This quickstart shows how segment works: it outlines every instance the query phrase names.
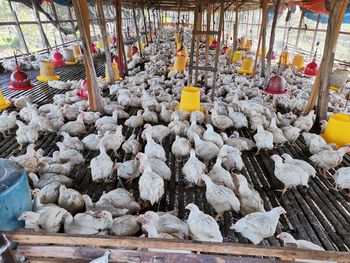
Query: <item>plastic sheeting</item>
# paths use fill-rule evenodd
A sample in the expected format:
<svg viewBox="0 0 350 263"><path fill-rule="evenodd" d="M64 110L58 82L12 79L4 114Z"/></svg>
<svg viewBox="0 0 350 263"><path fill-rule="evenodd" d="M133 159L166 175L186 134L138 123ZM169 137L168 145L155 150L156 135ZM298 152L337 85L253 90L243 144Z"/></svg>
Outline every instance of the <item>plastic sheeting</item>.
<svg viewBox="0 0 350 263"><path fill-rule="evenodd" d="M316 21L317 21L317 18L318 14L310 12L311 11L305 11L304 16L309 19ZM344 16L343 23L350 24L350 3L347 8L346 12ZM321 14L320 17L320 23L324 24L328 23L328 15L326 14Z"/></svg>

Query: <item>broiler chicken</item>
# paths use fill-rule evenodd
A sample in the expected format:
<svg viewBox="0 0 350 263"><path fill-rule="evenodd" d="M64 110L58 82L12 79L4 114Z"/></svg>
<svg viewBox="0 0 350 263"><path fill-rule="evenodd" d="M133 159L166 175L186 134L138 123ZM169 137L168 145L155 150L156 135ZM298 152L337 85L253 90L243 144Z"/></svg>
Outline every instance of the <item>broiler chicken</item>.
<svg viewBox="0 0 350 263"><path fill-rule="evenodd" d="M281 214L286 214L286 211L280 206L274 208L267 212L257 212L251 213L240 219L236 223L231 226L231 229L233 229L244 237L251 241L255 245L259 244L263 239L273 236L276 230L277 225Z"/></svg>
<svg viewBox="0 0 350 263"><path fill-rule="evenodd" d="M78 151L82 151L84 149L84 145L83 144L78 137L71 137L68 133L64 132L62 132L61 135L63 136L63 140L62 142L66 149L73 149Z"/></svg>
<svg viewBox="0 0 350 263"><path fill-rule="evenodd" d="M132 236L138 233L140 229L140 226L135 216L131 215L123 215L112 220L114 221L110 224L109 229L112 234L118 236Z"/></svg>
<svg viewBox="0 0 350 263"><path fill-rule="evenodd" d="M7 134L6 133L17 125L16 122L16 116L19 114L16 112L15 111L8 114L6 111L3 111L1 115L0 116L0 131L6 138Z"/></svg>
<svg viewBox="0 0 350 263"><path fill-rule="evenodd" d="M125 121L124 125L125 125L132 128L136 128L143 125L144 124L144 120L142 116L142 110L138 110L137 115L131 116Z"/></svg>
<svg viewBox="0 0 350 263"><path fill-rule="evenodd" d="M271 132L264 130L263 126L262 125L258 125L257 129L257 133L254 135L254 139L256 143L256 146L258 150L256 154L258 154L259 153L261 149L272 149L273 147L273 135Z"/></svg>
<svg viewBox="0 0 350 263"><path fill-rule="evenodd" d="M171 176L171 171L169 167L168 167L166 163L159 159L152 158L148 158L146 154L139 152L136 156L137 159L140 160L140 166L139 168L140 172L143 172L143 167L147 165L150 165L153 172L157 173L160 176L165 180L170 180Z"/></svg>
<svg viewBox="0 0 350 263"><path fill-rule="evenodd" d="M215 132L212 125L208 124L206 124L207 129L205 131L203 135L203 140L208 141L210 141L216 144L219 149L224 145L223 140L219 134Z"/></svg>
<svg viewBox="0 0 350 263"><path fill-rule="evenodd" d="M113 166L114 168L113 162L106 152L106 147L104 144L100 144L99 148L100 152L100 154L96 157L91 160L90 164L92 180L95 181L100 181L102 180L109 181L111 176L113 172Z"/></svg>
<svg viewBox="0 0 350 263"><path fill-rule="evenodd" d="M300 129L300 131L310 132L308 131L311 130L312 127L314 123L313 117L314 119L314 110L312 110L305 116L301 116L297 119L295 121L293 125L295 127Z"/></svg>
<svg viewBox="0 0 350 263"><path fill-rule="evenodd" d="M139 165L140 167L140 161L136 159L131 159L133 160L129 160L122 163L117 163L116 166L117 172L117 176L125 179L129 182L131 183L133 179L134 179L140 176Z"/></svg>
<svg viewBox="0 0 350 263"><path fill-rule="evenodd" d="M132 134L122 145L122 149L123 149L125 153L133 153L131 154L136 155L141 150L141 146L140 142L136 139L136 135L134 134Z"/></svg>
<svg viewBox="0 0 350 263"><path fill-rule="evenodd" d="M14 161L20 165L28 172L34 172L34 173L38 171L40 167L40 157L42 157L42 155L41 150L36 151L35 149L35 145L33 144L28 145L28 146L24 155L20 155L16 157L12 156L10 156L10 160Z"/></svg>
<svg viewBox="0 0 350 263"><path fill-rule="evenodd" d="M163 178L159 176L159 175L152 171L151 167L147 164L144 168L144 171L140 177L139 182L138 181L139 186L140 196L142 200L148 201L153 205L154 203L159 202L160 199L163 195L165 190L164 189L164 182Z"/></svg>
<svg viewBox="0 0 350 263"><path fill-rule="evenodd" d="M234 180L236 187L236 192L240 202L240 211L243 216L244 216L251 213L258 212L265 212L264 205L264 203L259 193L249 184L248 183L246 178L241 174L235 174L234 176Z"/></svg>
<svg viewBox="0 0 350 263"><path fill-rule="evenodd" d="M301 160L297 159L293 159L289 154L284 153L283 155L282 153L282 158L284 159L285 163L295 165L301 167L304 171L308 173L309 177L315 177L316 175L316 171L313 166L308 163L308 162Z"/></svg>
<svg viewBox="0 0 350 263"><path fill-rule="evenodd" d="M284 242L285 245L287 243L292 244L296 244L297 248L302 249L315 250L324 251L324 249L318 245L306 240L300 240L302 239L297 240L290 234L286 232L279 233L276 237Z"/></svg>
<svg viewBox="0 0 350 263"><path fill-rule="evenodd" d="M205 141L199 138L198 134L193 134L194 141L195 145L195 149L196 155L197 155L202 159L206 161L209 161L217 156L219 152L219 147L214 143L210 141Z"/></svg>
<svg viewBox="0 0 350 263"><path fill-rule="evenodd" d="M70 135L72 136L76 136L81 135L81 134L86 132L86 127L84 123L83 117L84 113L80 113L78 116L76 121L72 121L68 122L61 127L59 133L66 132Z"/></svg>
<svg viewBox="0 0 350 263"><path fill-rule="evenodd" d="M182 169L182 172L185 177L186 181L190 184L200 185L201 181L201 175L205 172L206 168L205 164L200 161L196 156L195 150L191 149L190 153L190 157L185 164Z"/></svg>
<svg viewBox="0 0 350 263"><path fill-rule="evenodd" d="M350 167L341 167L343 168L339 168L333 176L335 186L336 191L338 188L342 189L346 189L350 190ZM348 193L349 198L350 197L350 193Z"/></svg>
<svg viewBox="0 0 350 263"><path fill-rule="evenodd" d="M107 131L103 136L100 141L100 145L101 144L105 145L106 149L106 151L111 150L117 155L117 152L122 144L125 140L125 138L123 134L122 133L123 126L121 125L120 125L116 128L118 129L114 132L111 132Z"/></svg>
<svg viewBox="0 0 350 263"><path fill-rule="evenodd" d="M17 119L16 123L18 126L18 128L16 132L16 139L17 141L20 145L20 149L22 149L23 145L30 144L28 143L32 144L36 142L39 136L39 134L37 130L37 128L34 123L29 123L29 125L26 125L22 122L18 120Z"/></svg>
<svg viewBox="0 0 350 263"><path fill-rule="evenodd" d="M284 183L285 188L281 191L283 195L287 190L291 188L300 185L309 187L308 186L309 176L308 172L303 169L303 168L296 165L287 163L283 163L283 161L281 157L277 155L275 155L271 156L271 158L275 163L275 167L274 174L277 178L279 180L283 183Z"/></svg>
<svg viewBox="0 0 350 263"><path fill-rule="evenodd" d="M239 200L231 189L221 185L217 185L211 180L209 176L203 174L201 178L205 182L206 186L206 198L208 202L214 209L218 214L217 213L216 220L217 220L222 217L223 212L228 211L235 210L233 211L239 212L240 208L240 204Z"/></svg>
<svg viewBox="0 0 350 263"><path fill-rule="evenodd" d="M223 185L231 189L231 190L235 190L235 188L231 174L226 170L222 167L222 157L220 156L218 156L215 163L210 171L208 175L214 183L219 185Z"/></svg>
<svg viewBox="0 0 350 263"><path fill-rule="evenodd" d="M146 137L147 142L145 146L145 150L144 151L148 158L152 158L159 159L165 162L167 159L166 157L164 148L153 140L152 135L150 131L147 131L145 135Z"/></svg>
<svg viewBox="0 0 350 263"><path fill-rule="evenodd" d="M172 145L171 150L175 157L181 159L189 155L191 149L191 145L188 139L186 138L180 137L177 135L176 134L176 138Z"/></svg>
<svg viewBox="0 0 350 263"><path fill-rule="evenodd" d="M217 112L216 108L214 107L215 108L211 110L211 118L213 125L214 126L220 130L225 130L233 126L233 121L227 116L223 115L219 115Z"/></svg>
<svg viewBox="0 0 350 263"><path fill-rule="evenodd" d="M226 144L233 147L242 152L242 151L246 151L251 150L255 147L255 143L251 140L247 138L241 137L240 137L238 132L236 131L235 130L229 138L226 133L223 132L220 134L225 144Z"/></svg>
<svg viewBox="0 0 350 263"><path fill-rule="evenodd" d="M83 209L84 205L84 201L80 193L77 191L71 188L67 188L65 185L61 185L59 189L59 192L58 205L66 210L71 213L74 214L78 212Z"/></svg>
<svg viewBox="0 0 350 263"><path fill-rule="evenodd" d="M229 171L236 170L242 170L244 166L244 164L241 155L242 153L237 149L231 146L227 145L223 145L223 146L220 150L218 156L221 157L222 157L223 164L225 168Z"/></svg>
<svg viewBox="0 0 350 263"><path fill-rule="evenodd" d="M281 129L277 127L276 123L276 119L274 118L271 119L270 127L266 129L267 131L272 133L273 137L273 141L275 145L283 145L287 140L284 135L282 130Z"/></svg>
<svg viewBox="0 0 350 263"><path fill-rule="evenodd" d="M62 162L69 162L75 165L83 163L85 160L83 156L79 151L72 149L66 149L66 148L63 143L59 142L57 142L56 145L58 146L59 150L59 157Z"/></svg>
<svg viewBox="0 0 350 263"><path fill-rule="evenodd" d="M187 222L188 226L189 226L190 234L193 240L213 242L222 242L223 238L218 225L214 218L200 211L198 207L194 204L190 202L185 208L191 211L190 212Z"/></svg>

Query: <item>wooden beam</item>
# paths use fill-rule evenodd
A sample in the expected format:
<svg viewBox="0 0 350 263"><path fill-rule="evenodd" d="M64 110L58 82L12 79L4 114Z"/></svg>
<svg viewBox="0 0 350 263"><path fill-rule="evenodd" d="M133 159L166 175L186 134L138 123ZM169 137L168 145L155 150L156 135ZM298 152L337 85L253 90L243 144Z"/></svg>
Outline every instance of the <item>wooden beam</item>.
<svg viewBox="0 0 350 263"><path fill-rule="evenodd" d="M300 19L298 28L297 35L296 39L295 46L298 47L300 37L300 33L302 25L302 24L304 17L304 10L302 10Z"/></svg>
<svg viewBox="0 0 350 263"><path fill-rule="evenodd" d="M17 263L18 261L12 249L11 248L9 241L5 236L4 234L0 234L0 258L2 258L2 262L9 263Z"/></svg>
<svg viewBox="0 0 350 263"><path fill-rule="evenodd" d="M51 49L51 47L46 35L44 31L43 27L41 23L40 16L38 11L37 4L38 4L36 0L31 0L35 19L36 20L39 31L41 37L42 43L44 48Z"/></svg>
<svg viewBox="0 0 350 263"><path fill-rule="evenodd" d="M142 4L142 14L143 18L144 26L145 33L147 46L149 45L148 34L148 32L146 20L144 9L144 7Z"/></svg>
<svg viewBox="0 0 350 263"><path fill-rule="evenodd" d="M72 0L79 29L82 42L83 50L83 55L86 74L87 83L88 87L88 91L90 110L93 111L98 111L103 113L103 108L100 90L98 86L97 78L92 56L91 47L91 40L89 24L89 13L87 3L85 0Z"/></svg>
<svg viewBox="0 0 350 263"><path fill-rule="evenodd" d="M267 71L266 73L268 77L270 74L271 61L273 52L275 37L275 31L277 23L278 15L279 8L281 3L281 0L276 0L274 7L274 15L272 24L271 29L270 38L269 49L267 53Z"/></svg>
<svg viewBox="0 0 350 263"><path fill-rule="evenodd" d="M338 40L339 33L341 26L348 4L349 0L332 0L331 5L327 28L324 50L323 58L321 63L322 65L318 73L321 77L318 79L320 80L319 87L319 94L317 104L316 122L327 119L328 106L330 89L330 81L332 73L333 68L336 45Z"/></svg>
<svg viewBox="0 0 350 263"><path fill-rule="evenodd" d="M235 19L233 35L233 50L235 51L237 50L238 34L238 29L239 31L238 24L238 15L239 13L238 8L239 0L236 0L235 9Z"/></svg>
<svg viewBox="0 0 350 263"><path fill-rule="evenodd" d="M212 6L209 2L207 5L206 12L207 12L206 29L208 31L210 31L211 23ZM209 57L209 34L206 35L205 46L205 67L209 66L208 65ZM206 70L205 75L205 86L207 86L208 73Z"/></svg>
<svg viewBox="0 0 350 263"><path fill-rule="evenodd" d="M142 56L142 48L140 39L140 35L138 25L138 23L136 19L136 14L134 4L132 8L132 9L134 24L136 32L136 36L138 44L139 51L141 58Z"/></svg>
<svg viewBox="0 0 350 263"><path fill-rule="evenodd" d="M120 76L123 77L127 74L128 71L127 66L127 59L125 53L123 37L122 26L122 13L121 0L117 0L115 1L116 19L116 28L118 52L118 67ZM125 69L124 70L123 63L125 67Z"/></svg>
<svg viewBox="0 0 350 263"><path fill-rule="evenodd" d="M263 22L261 26L261 41L262 41L261 45L262 49L261 64L261 76L265 77L265 64L266 46L266 40L268 17L268 6L269 0L263 0L263 11L262 20Z"/></svg>
<svg viewBox="0 0 350 263"><path fill-rule="evenodd" d="M16 13L13 8L12 3L10 0L8 0L8 3L16 26L17 34L19 38L20 43L23 49L24 48L27 54L28 52L29 54L29 50L27 45L22 31L19 22L18 17Z"/></svg>
<svg viewBox="0 0 350 263"><path fill-rule="evenodd" d="M275 257L279 258L288 255L295 259L308 259L326 261L349 262L349 252L327 251L321 251L298 249L285 247L261 246L236 243L207 242L199 241L181 240L155 239L151 238L131 237L104 236L92 235L84 235L50 234L46 234L29 231L18 232L4 232L11 241L19 243L20 245L47 244L53 244L63 246L84 246L110 248L148 248L180 250L187 250L199 252L219 254L230 255L265 257Z"/></svg>
<svg viewBox="0 0 350 263"><path fill-rule="evenodd" d="M115 83L114 76L114 71L112 67L112 58L111 53L109 48L108 37L106 30L106 24L104 12L103 7L103 0L97 0L95 1L97 12L97 16L101 34L103 44L105 53L107 68L110 78L110 83L113 84Z"/></svg>

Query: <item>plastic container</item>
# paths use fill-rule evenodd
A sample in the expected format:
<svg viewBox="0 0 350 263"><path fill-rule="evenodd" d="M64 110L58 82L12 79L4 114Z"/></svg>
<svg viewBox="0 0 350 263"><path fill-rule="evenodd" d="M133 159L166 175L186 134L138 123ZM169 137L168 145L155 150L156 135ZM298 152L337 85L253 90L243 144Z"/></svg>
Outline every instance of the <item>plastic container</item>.
<svg viewBox="0 0 350 263"><path fill-rule="evenodd" d="M265 93L275 95L282 95L288 93L287 84L285 80L282 76L276 76L278 75L271 77L265 89L264 90Z"/></svg>
<svg viewBox="0 0 350 263"><path fill-rule="evenodd" d="M60 78L57 74L56 76L55 68L52 62L46 61L41 61L40 64L40 75L37 77L38 81L43 82L48 82L48 80L59 80Z"/></svg>
<svg viewBox="0 0 350 263"><path fill-rule="evenodd" d="M119 75L119 71L118 66L116 63L112 63L112 67L114 74L114 80L116 81L121 79ZM105 64L105 79L108 83L110 80L110 78L107 64Z"/></svg>
<svg viewBox="0 0 350 263"><path fill-rule="evenodd" d="M294 56L292 64L294 68L295 67L299 70L297 71L301 71L303 69L304 65L304 56L300 55L302 54L298 54Z"/></svg>
<svg viewBox="0 0 350 263"><path fill-rule="evenodd" d="M88 90L87 81L86 79L81 83L80 88L77 93L77 96L84 100L88 100Z"/></svg>
<svg viewBox="0 0 350 263"><path fill-rule="evenodd" d="M318 72L318 64L317 64L315 59L313 59L312 62L309 63L306 67L304 71L304 74L310 76L316 76Z"/></svg>
<svg viewBox="0 0 350 263"><path fill-rule="evenodd" d="M2 91L0 91L0 110L3 110L9 107L9 105L10 107L12 103L4 97Z"/></svg>
<svg viewBox="0 0 350 263"><path fill-rule="evenodd" d="M10 82L9 89L12 90L28 90L33 88L33 85L32 85L30 80L25 72L21 71L20 67L16 67L16 70L11 74L10 78Z"/></svg>
<svg viewBox="0 0 350 263"><path fill-rule="evenodd" d="M67 65L73 65L78 63L78 61L74 58L74 54L73 50L69 48L65 48L64 50L63 48L63 57Z"/></svg>
<svg viewBox="0 0 350 263"><path fill-rule="evenodd" d="M62 54L60 52L56 51L52 56L52 61L54 66L58 67L65 66L66 64L64 60L64 58Z"/></svg>
<svg viewBox="0 0 350 263"><path fill-rule="evenodd" d="M283 52L281 52L280 59L280 64L282 65L286 65L288 66L290 64L289 53L285 51Z"/></svg>
<svg viewBox="0 0 350 263"><path fill-rule="evenodd" d="M244 45L244 50L249 51L251 50L253 43L253 41L251 40L247 40L245 46Z"/></svg>
<svg viewBox="0 0 350 263"><path fill-rule="evenodd" d="M244 74L251 75L253 74L253 68L254 60L251 58L244 58L242 62L242 67L236 71L240 74Z"/></svg>
<svg viewBox="0 0 350 263"><path fill-rule="evenodd" d="M333 71L330 82L330 85L338 89L340 89L346 84L348 77L349 71L346 69L342 68L338 68Z"/></svg>
<svg viewBox="0 0 350 263"><path fill-rule="evenodd" d="M350 143L350 115L341 113L336 113L331 115L328 121L328 123L323 134L322 135L328 144L330 143L334 143L338 146L336 147L341 147L346 145Z"/></svg>
<svg viewBox="0 0 350 263"><path fill-rule="evenodd" d="M185 56L176 56L174 65L172 69L172 70L176 70L176 71L184 73L182 72L184 72L186 67L186 63L187 57Z"/></svg>
<svg viewBox="0 0 350 263"><path fill-rule="evenodd" d="M24 221L19 221L18 218L23 212L32 210L32 204L30 190L27 178L27 174L25 170L19 165L13 161L6 159L0 158L0 231L13 231L20 227L24 227Z"/></svg>
<svg viewBox="0 0 350 263"><path fill-rule="evenodd" d="M240 51L236 51L233 53L232 62L234 64L235 64L242 61L243 55L244 54Z"/></svg>
<svg viewBox="0 0 350 263"><path fill-rule="evenodd" d="M200 89L195 87L185 87L182 89L180 102L179 107L179 109L190 112L196 111L200 110Z"/></svg>
<svg viewBox="0 0 350 263"><path fill-rule="evenodd" d="M175 38L175 43L177 43L181 42L180 33L179 32L175 32L174 36Z"/></svg>
<svg viewBox="0 0 350 263"><path fill-rule="evenodd" d="M99 49L103 49L104 48L103 43L103 41L101 40L97 40L96 43L96 47Z"/></svg>
<svg viewBox="0 0 350 263"><path fill-rule="evenodd" d="M76 59L80 56L82 55L80 45L76 44L78 45L74 45L73 47L73 51L75 59Z"/></svg>

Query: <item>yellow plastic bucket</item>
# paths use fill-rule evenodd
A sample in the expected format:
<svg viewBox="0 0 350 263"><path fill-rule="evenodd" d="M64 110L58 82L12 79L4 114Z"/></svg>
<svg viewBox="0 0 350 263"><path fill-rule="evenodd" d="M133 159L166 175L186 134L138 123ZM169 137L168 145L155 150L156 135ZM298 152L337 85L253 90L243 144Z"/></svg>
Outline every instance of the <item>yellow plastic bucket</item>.
<svg viewBox="0 0 350 263"><path fill-rule="evenodd" d="M57 74L56 76L55 68L52 62L46 61L41 61L40 64L40 75L37 77L38 81L43 82L48 82L48 80L59 80L60 78Z"/></svg>
<svg viewBox="0 0 350 263"><path fill-rule="evenodd" d="M175 70L179 72L182 72L182 74L185 70L187 57L183 56L176 56L175 62L174 65L173 70Z"/></svg>
<svg viewBox="0 0 350 263"><path fill-rule="evenodd" d="M82 55L80 45L74 45L73 48L74 57L76 58Z"/></svg>
<svg viewBox="0 0 350 263"><path fill-rule="evenodd" d="M235 51L233 54L232 63L235 64L241 61L242 61L243 53L240 51Z"/></svg>
<svg viewBox="0 0 350 263"><path fill-rule="evenodd" d="M280 60L280 64L283 65L288 65L290 64L289 59L289 53L287 52L281 52Z"/></svg>
<svg viewBox="0 0 350 263"><path fill-rule="evenodd" d="M247 40L245 46L244 45L244 50L249 51L251 50L253 42L252 40Z"/></svg>
<svg viewBox="0 0 350 263"><path fill-rule="evenodd" d="M260 48L259 51L258 56L261 57L262 57L262 48Z"/></svg>
<svg viewBox="0 0 350 263"><path fill-rule="evenodd" d="M99 49L103 49L104 48L103 43L103 41L101 40L97 40L96 43L96 47Z"/></svg>
<svg viewBox="0 0 350 263"><path fill-rule="evenodd" d="M327 143L334 143L339 147L345 146L345 145L350 143L350 115L341 113L335 113L330 116L328 123L323 134L322 135L324 139L325 139Z"/></svg>
<svg viewBox="0 0 350 263"><path fill-rule="evenodd" d="M295 55L292 63L293 67L295 67L299 70L297 71L301 71L304 66L304 57L302 55L298 54L296 55Z"/></svg>
<svg viewBox="0 0 350 263"><path fill-rule="evenodd" d="M4 97L2 91L0 91L0 110L3 110L9 107L9 105L10 107L12 103L5 98Z"/></svg>
<svg viewBox="0 0 350 263"><path fill-rule="evenodd" d="M244 58L242 62L242 67L236 71L240 74L244 74L251 75L253 74L253 67L254 61L253 59L248 57L249 58Z"/></svg>
<svg viewBox="0 0 350 263"><path fill-rule="evenodd" d="M233 49L230 48L226 49L226 50L225 54L226 58L230 60L232 58L233 54Z"/></svg>
<svg viewBox="0 0 350 263"><path fill-rule="evenodd" d="M200 110L200 89L195 87L185 87L182 89L180 102L179 107L179 109L190 112Z"/></svg>
<svg viewBox="0 0 350 263"><path fill-rule="evenodd" d="M119 71L118 66L116 63L112 63L112 67L114 74L114 80L116 81L121 79L119 75ZM108 83L110 80L110 78L107 64L105 64L105 79Z"/></svg>
<svg viewBox="0 0 350 263"><path fill-rule="evenodd" d="M174 36L175 34L175 41L176 43L180 43L181 42L180 33L179 32L175 32Z"/></svg>

